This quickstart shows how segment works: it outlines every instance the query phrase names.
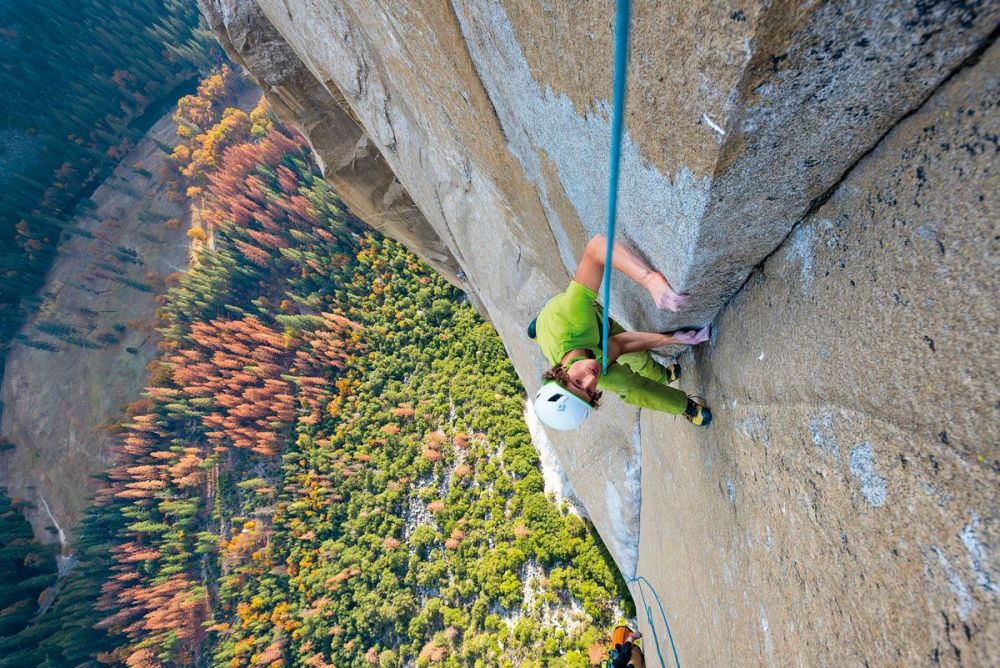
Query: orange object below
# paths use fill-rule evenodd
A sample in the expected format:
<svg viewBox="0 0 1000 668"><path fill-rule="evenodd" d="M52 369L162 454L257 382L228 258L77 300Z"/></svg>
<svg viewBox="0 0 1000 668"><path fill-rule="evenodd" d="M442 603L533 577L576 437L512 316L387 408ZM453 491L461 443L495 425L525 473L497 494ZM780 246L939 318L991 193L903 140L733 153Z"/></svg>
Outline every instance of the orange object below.
<svg viewBox="0 0 1000 668"><path fill-rule="evenodd" d="M633 643L629 654L628 665L632 668L644 668L644 657L641 647L639 646L641 635L625 624L620 624L612 631L611 641L612 647L619 645L624 645L629 642Z"/></svg>
<svg viewBox="0 0 1000 668"><path fill-rule="evenodd" d="M620 625L615 628L612 634L612 646L634 640L635 636L635 632L629 627L625 625Z"/></svg>

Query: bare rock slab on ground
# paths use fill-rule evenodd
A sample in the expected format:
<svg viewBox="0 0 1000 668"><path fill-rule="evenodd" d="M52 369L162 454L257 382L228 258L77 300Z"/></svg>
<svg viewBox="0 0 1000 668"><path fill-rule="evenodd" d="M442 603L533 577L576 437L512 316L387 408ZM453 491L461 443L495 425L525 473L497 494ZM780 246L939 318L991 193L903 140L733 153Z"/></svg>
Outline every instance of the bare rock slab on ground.
<svg viewBox="0 0 1000 668"><path fill-rule="evenodd" d="M147 379L146 365L155 354L160 337L154 328L155 299L170 274L186 270L188 262L188 206L168 199L168 184L159 176L166 157L155 142L176 142L175 125L169 115L158 121L91 197L97 208L75 225L85 233L72 236L62 244L42 291L44 300L36 315L20 330L29 340L53 347L54 351L14 342L7 357L2 390L3 412L2 435L17 446L0 454L0 483L10 495L27 499L35 506L26 513L39 539L60 542L67 551L97 484L92 476L105 472L110 462L113 434L106 428L123 416L123 406L137 399ZM45 332L46 324L55 326L62 339Z"/></svg>

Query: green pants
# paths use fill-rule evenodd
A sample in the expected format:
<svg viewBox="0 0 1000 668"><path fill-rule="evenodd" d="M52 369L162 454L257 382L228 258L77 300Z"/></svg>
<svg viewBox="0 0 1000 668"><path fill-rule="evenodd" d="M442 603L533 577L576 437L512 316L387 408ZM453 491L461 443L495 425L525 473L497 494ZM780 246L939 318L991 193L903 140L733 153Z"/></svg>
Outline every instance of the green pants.
<svg viewBox="0 0 1000 668"><path fill-rule="evenodd" d="M599 389L613 391L628 403L676 415L683 413L687 404L687 394L680 389L668 386L671 373L654 359L649 351L622 354L614 363L631 369L632 374L610 374L601 378L598 383ZM609 318L609 335L613 336L627 331L613 319ZM599 327L602 314L601 305L594 303Z"/></svg>

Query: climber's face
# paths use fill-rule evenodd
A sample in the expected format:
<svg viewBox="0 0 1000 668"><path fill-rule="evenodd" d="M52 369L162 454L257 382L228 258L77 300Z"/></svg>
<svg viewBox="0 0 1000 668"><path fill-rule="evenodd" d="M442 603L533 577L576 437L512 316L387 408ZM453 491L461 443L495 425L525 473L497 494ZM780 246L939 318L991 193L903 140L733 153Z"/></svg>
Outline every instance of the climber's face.
<svg viewBox="0 0 1000 668"><path fill-rule="evenodd" d="M582 359L574 362L566 369L569 380L565 388L587 402L592 403L598 394L597 385L601 369L600 363L593 359Z"/></svg>

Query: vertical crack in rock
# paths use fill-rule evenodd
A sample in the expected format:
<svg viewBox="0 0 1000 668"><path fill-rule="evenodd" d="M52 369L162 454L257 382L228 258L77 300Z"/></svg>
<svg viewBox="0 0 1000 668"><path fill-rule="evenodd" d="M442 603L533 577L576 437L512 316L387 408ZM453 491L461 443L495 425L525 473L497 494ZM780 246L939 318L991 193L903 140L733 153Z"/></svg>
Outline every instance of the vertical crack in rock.
<svg viewBox="0 0 1000 668"><path fill-rule="evenodd" d="M509 144L510 140L506 133L506 131L495 104L485 85L478 67L475 67L475 72L480 86L485 94L484 97L488 102L503 138L505 142ZM450 6L452 10L452 14L459 28L458 32L462 36L466 51L475 63L475 59L471 57L473 53L465 34L460 16L460 11L456 4L456 0L450 0Z"/></svg>
<svg viewBox="0 0 1000 668"><path fill-rule="evenodd" d="M932 88L928 90L927 94L896 119L872 144L847 166L837 179L819 196L813 199L804 213L793 225L772 250L768 253L748 272L739 286L726 300L724 305L732 302L745 288L754 274L760 271L772 256L785 246L788 239L795 235L803 222L809 220L840 188L844 182L870 155L874 153L887 137L914 115L918 113L931 98L964 71L976 65L985 53L997 40L1000 35L1000 26L998 26L978 44L970 55L954 68Z"/></svg>
<svg viewBox="0 0 1000 668"><path fill-rule="evenodd" d="M625 554L628 562L622 564L622 572L633 577L637 574L638 559L640 542L642 499L642 439L641 426L642 410L640 409L636 415L631 445L630 460L626 464L624 475L626 489L633 491L632 505L634 509L634 514L629 520L630 529L628 538L629 542Z"/></svg>

